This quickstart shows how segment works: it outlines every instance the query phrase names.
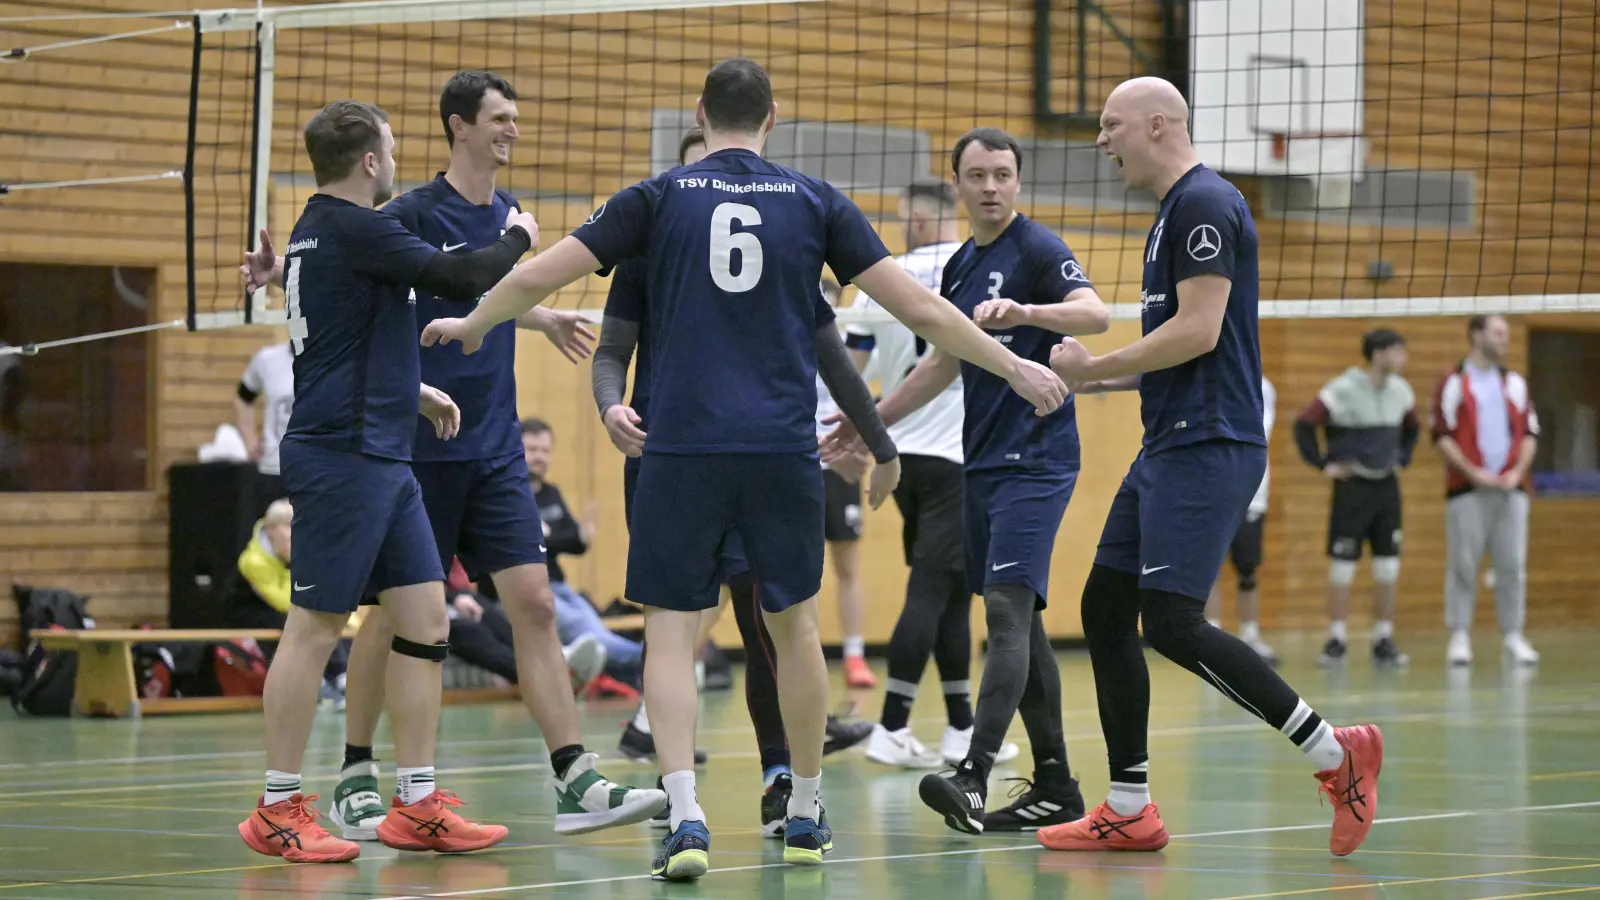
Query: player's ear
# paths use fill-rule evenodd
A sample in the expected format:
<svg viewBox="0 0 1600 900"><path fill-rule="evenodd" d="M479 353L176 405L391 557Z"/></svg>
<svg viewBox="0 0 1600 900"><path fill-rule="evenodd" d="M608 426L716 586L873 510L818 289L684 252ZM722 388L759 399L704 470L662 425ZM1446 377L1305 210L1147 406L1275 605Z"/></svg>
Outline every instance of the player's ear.
<svg viewBox="0 0 1600 900"><path fill-rule="evenodd" d="M778 111L778 104L774 100L771 105L765 125L765 132L770 134L776 126Z"/></svg>
<svg viewBox="0 0 1600 900"><path fill-rule="evenodd" d="M703 131L707 129L707 124L704 107L703 98L698 98L695 111L695 122Z"/></svg>

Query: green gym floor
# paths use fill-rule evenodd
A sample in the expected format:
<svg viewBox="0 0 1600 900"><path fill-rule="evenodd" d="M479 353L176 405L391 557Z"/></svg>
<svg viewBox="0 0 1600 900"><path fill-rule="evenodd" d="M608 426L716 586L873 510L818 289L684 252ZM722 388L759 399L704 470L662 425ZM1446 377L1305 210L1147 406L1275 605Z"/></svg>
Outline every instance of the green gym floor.
<svg viewBox="0 0 1600 900"><path fill-rule="evenodd" d="M837 846L824 868L805 870L784 866L777 843L761 839L757 826L759 774L741 689L705 696L699 743L712 753L699 784L714 836L711 872L695 885L655 884L645 873L659 834L639 825L565 841L553 835L545 749L519 704L447 708L441 736L441 784L463 796L471 816L511 826L510 841L481 855L451 858L406 854L369 844L353 865L290 866L248 852L234 830L261 787L258 715L194 715L131 721L16 720L4 715L0 744L0 900L317 897L329 898L682 896L824 900L980 897L1119 898L1511 898L1600 895L1600 677L1595 632L1531 634L1545 661L1534 671L1510 671L1484 629L1474 669L1446 672L1439 636L1408 639L1410 670L1378 672L1359 654L1339 672L1317 670L1315 636L1281 640L1287 676L1324 716L1338 723L1378 721L1387 739L1379 821L1363 849L1341 861L1326 852L1330 810L1320 804L1308 764L1285 740L1164 660L1152 658L1151 781L1173 842L1157 854L1061 854L1042 851L1029 836L968 837L948 830L916 800L917 774L868 763L857 750L829 759L823 787ZM1106 777L1087 655L1061 654L1069 749L1091 804L1105 795ZM630 708L612 703L585 707L585 734L613 778L646 784L653 772L615 757L616 736ZM305 770L309 789L329 795L342 748L342 716L323 712ZM938 741L943 709L930 672L912 721L925 742ZM1026 744L1021 760L996 771L990 804L1003 803L1011 785L999 779L1029 774ZM860 715L876 716L878 696L855 693Z"/></svg>

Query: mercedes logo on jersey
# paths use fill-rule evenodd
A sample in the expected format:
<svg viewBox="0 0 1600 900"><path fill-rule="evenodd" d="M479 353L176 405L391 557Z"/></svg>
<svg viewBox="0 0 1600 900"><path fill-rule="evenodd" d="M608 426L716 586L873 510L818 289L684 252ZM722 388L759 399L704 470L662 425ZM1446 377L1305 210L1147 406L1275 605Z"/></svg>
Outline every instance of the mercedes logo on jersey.
<svg viewBox="0 0 1600 900"><path fill-rule="evenodd" d="M593 224L602 217L608 204L607 200L585 221L585 225Z"/></svg>
<svg viewBox="0 0 1600 900"><path fill-rule="evenodd" d="M1217 256L1220 252L1220 235L1214 227L1208 224L1202 224L1194 228L1187 237L1187 251L1192 258L1197 261L1207 261Z"/></svg>
<svg viewBox="0 0 1600 900"><path fill-rule="evenodd" d="M1078 281L1082 281L1087 282L1088 280L1081 266L1077 261L1069 259L1063 262L1061 268L1061 274L1064 280L1069 282Z"/></svg>

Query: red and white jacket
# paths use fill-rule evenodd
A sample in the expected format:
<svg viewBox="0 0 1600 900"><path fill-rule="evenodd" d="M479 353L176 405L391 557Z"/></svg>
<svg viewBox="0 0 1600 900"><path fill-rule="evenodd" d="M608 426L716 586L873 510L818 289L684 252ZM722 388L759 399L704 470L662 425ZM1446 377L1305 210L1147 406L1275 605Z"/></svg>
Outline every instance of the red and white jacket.
<svg viewBox="0 0 1600 900"><path fill-rule="evenodd" d="M1436 442L1442 436L1452 437L1467 461L1479 466L1483 465L1483 456L1478 444L1477 401L1470 389L1462 361L1440 382L1434 394L1431 409L1431 432ZM1511 431L1510 449L1503 468L1498 474L1511 470L1518 464L1524 437L1539 435L1538 421L1526 381L1521 374L1502 367L1500 371ZM1454 467L1446 465L1446 496L1452 497L1472 491L1472 485L1465 475Z"/></svg>

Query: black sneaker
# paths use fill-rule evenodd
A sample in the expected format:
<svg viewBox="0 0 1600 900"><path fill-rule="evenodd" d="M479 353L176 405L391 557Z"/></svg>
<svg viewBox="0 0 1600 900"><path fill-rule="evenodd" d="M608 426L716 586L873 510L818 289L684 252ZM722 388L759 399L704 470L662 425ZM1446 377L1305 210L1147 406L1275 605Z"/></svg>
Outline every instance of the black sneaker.
<svg viewBox="0 0 1600 900"><path fill-rule="evenodd" d="M1323 667L1329 667L1343 663L1347 651L1346 644L1338 639L1330 637L1324 646L1319 657L1318 664Z"/></svg>
<svg viewBox="0 0 1600 900"><path fill-rule="evenodd" d="M823 752L825 756L856 746L869 738L873 730L873 722L857 721L848 722L840 720L837 716L830 714L827 720Z"/></svg>
<svg viewBox="0 0 1600 900"><path fill-rule="evenodd" d="M962 760L951 774L929 774L922 779L919 786L919 795L924 804L943 816L946 825L960 832L976 835L983 834L985 819L984 809L987 790L986 777L972 760Z"/></svg>
<svg viewBox="0 0 1600 900"><path fill-rule="evenodd" d="M792 776L788 773L780 773L775 778L772 784L766 788L760 803L760 817L763 835L768 838L784 839L788 805L793 791Z"/></svg>
<svg viewBox="0 0 1600 900"><path fill-rule="evenodd" d="M1043 776L1038 783L1025 778L1009 778L1005 780L1019 783L1009 794L1015 801L1005 808L986 812L984 816L984 829L993 832L1011 832L1028 831L1078 820L1084 816L1085 806L1077 781L1069 776Z"/></svg>
<svg viewBox="0 0 1600 900"><path fill-rule="evenodd" d="M1383 638L1374 643L1372 650L1374 664L1379 666L1400 667L1406 666L1410 660L1408 654L1401 652L1391 638Z"/></svg>
<svg viewBox="0 0 1600 900"><path fill-rule="evenodd" d="M631 720L627 724L618 745L618 752L625 757L641 762L655 761L656 751L653 735L639 730ZM708 759L704 750L697 748L694 753L694 765L704 765Z"/></svg>

